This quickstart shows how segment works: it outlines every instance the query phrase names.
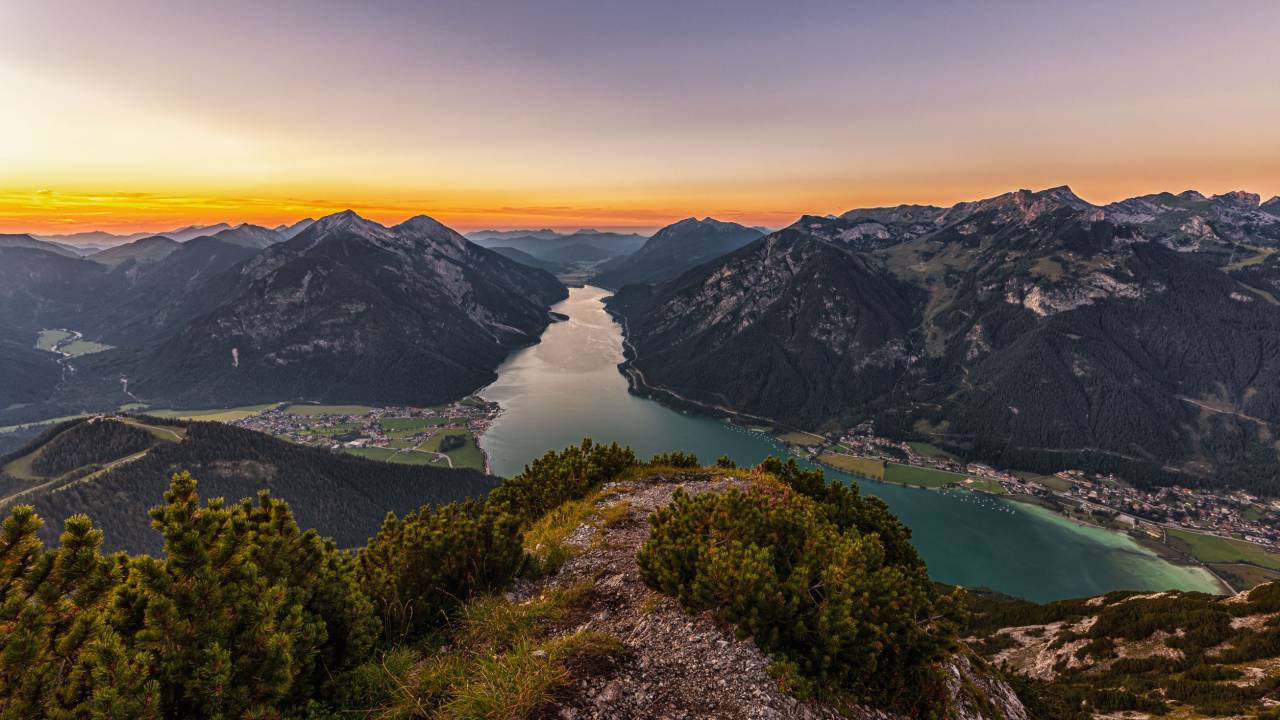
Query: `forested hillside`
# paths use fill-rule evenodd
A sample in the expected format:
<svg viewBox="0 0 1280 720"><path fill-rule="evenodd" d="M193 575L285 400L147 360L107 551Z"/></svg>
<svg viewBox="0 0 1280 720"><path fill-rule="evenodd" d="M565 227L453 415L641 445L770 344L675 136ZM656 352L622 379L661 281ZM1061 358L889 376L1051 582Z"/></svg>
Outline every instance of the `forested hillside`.
<svg viewBox="0 0 1280 720"><path fill-rule="evenodd" d="M5 375L5 382L0 383L0 406L6 407L22 404L39 402L47 398L62 375L62 370L51 353L37 350L23 343L7 339L11 332L0 329L0 365Z"/></svg>
<svg viewBox="0 0 1280 720"><path fill-rule="evenodd" d="M487 494L499 480L476 471L384 463L287 442L259 433L218 423L187 423L142 418L118 420L74 421L58 426L0 460L0 486L6 495L23 493L5 504L32 504L45 522L40 537L51 544L60 535L68 519L77 514L90 514L104 535L103 549L155 554L161 551L161 539L151 530L146 512L162 495L173 472L198 472L205 495L230 499L252 496L258 489L269 489L277 497L290 503L295 518L304 528L316 529L345 548L360 546L375 532L387 512L406 513L425 504L435 505Z"/></svg>

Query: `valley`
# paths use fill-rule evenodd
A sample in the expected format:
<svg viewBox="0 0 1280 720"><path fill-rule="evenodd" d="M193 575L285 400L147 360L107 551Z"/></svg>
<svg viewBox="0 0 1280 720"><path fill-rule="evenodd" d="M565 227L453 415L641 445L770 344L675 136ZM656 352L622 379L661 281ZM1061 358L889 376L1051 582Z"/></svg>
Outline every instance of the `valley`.
<svg viewBox="0 0 1280 720"><path fill-rule="evenodd" d="M41 330L34 345L38 349L55 353L69 358L112 349L112 346L84 340L80 332L62 329Z"/></svg>
<svg viewBox="0 0 1280 720"><path fill-rule="evenodd" d="M0 0L0 85L7 99L0 150L0 720L1280 720L1280 84L1280 0L1107 2L347 2Z"/></svg>
<svg viewBox="0 0 1280 720"><path fill-rule="evenodd" d="M15 437L38 433L31 418L93 416L118 410L184 421L221 422L310 448L410 467L467 468L509 476L542 451L588 436L658 453L676 448L751 464L770 454L795 456L849 482L856 477L908 519L940 579L1044 599L1122 588L1219 587L1202 569L1164 563L1204 563L1235 586L1272 578L1273 510L1262 497L1201 488L1165 494L1135 462L1161 448L1111 450L1098 441L1094 458L1050 438L992 455L957 432L970 420L950 415L948 361L964 369L959 392L1020 387L1018 377L969 381L995 347L1029 331L1025 311L1053 320L1107 301L1120 279L1099 277L1099 268L1125 260L1115 248L1072 246L1078 223L1098 222L1096 211L1062 187L1040 193L1023 191L951 209L912 207L852 211L841 217L807 218L775 234L707 218L680 220L650 237L605 232L486 231L471 234L487 251L426 217L384 227L347 211L286 231L244 226L178 241L148 237L87 258L43 257L37 240L4 251L29 264L24 292L47 295L30 319L14 296L7 321L40 336L35 349L77 356L77 374L63 379L47 403L15 403L5 410ZM1138 562L1079 584L1019 580L976 566L1009 547L1041 560L1062 555L1054 545L1113 545L1117 532ZM73 269L99 290L130 277L119 319L97 313L95 343L51 320L83 315L88 297L49 283L52 274ZM1075 300L1053 299L1037 286L992 306L959 273L999 273L998 257L1060 293L1083 272L1091 290ZM1236 281L1261 292L1273 262L1266 234L1223 255L1235 240L1200 241L1190 253L1229 272L1261 277ZM1268 409L1241 400L1186 391L1170 399L1175 407L1197 409L1203 428L1242 418L1257 432L1268 432ZM1224 224L1250 212L1247 199L1144 200L1146 214L1215 213ZM803 306L790 327L816 326L780 346L769 334L780 298ZM973 301L989 315L986 326L966 331L963 359L949 345L956 320ZM716 384L719 371L734 366L757 383L749 393ZM1147 231L1173 232L1153 244L1186 249L1168 221L1140 216ZM1150 265L1156 257L1108 225L1112 243ZM1220 536L1224 545L1172 541L1164 528ZM748 276L755 279L747 306L724 292ZM701 313L709 335L686 340L683 325ZM718 326L730 320L760 344L755 350ZM839 292L824 301L796 284L802 279ZM320 397L325 402L262 403L264 397ZM370 312L394 307L400 333ZM740 347L721 367L703 367L727 347ZM1132 205L1116 204L1103 217L1136 217ZM575 285L568 301L545 309L565 292L551 277ZM621 287L613 296L588 284L597 279ZM638 392L694 414L676 412L630 393ZM1047 533L1038 543L999 537ZM966 558L949 550L966 544L978 549ZM696 347L691 364L671 354ZM1226 514L1198 512L1214 505L1236 509ZM972 512L971 528L948 522ZM855 380L838 382L831 361ZM976 246L964 239L972 228L984 239ZM763 274L744 268L764 256ZM779 252L789 270L771 267Z"/></svg>
<svg viewBox="0 0 1280 720"><path fill-rule="evenodd" d="M723 455L747 467L769 456L788 457L790 448L758 427L728 423L705 415L678 411L630 393L627 380L617 369L624 359L620 327L602 306L609 292L590 286L570 289L570 298L552 308L569 319L549 327L538 344L516 352L498 371L499 379L478 393L503 409L480 440L496 475L512 476L548 447L566 446L585 436L600 442L620 442L646 456L680 448L708 462ZM1220 593L1224 588L1204 569L1170 563L1124 534L1081 524L1039 507L965 489L926 489L868 481L847 472L828 469L827 477L858 484L863 493L881 498L912 529L912 538L936 580L972 587L989 587L1017 596L1048 601L1137 587L1151 590L1177 588Z"/></svg>

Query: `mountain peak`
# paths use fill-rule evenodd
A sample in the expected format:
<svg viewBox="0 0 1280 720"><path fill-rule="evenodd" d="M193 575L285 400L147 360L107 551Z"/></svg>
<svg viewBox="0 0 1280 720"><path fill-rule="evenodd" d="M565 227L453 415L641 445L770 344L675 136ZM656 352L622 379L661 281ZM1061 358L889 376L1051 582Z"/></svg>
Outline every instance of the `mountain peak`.
<svg viewBox="0 0 1280 720"><path fill-rule="evenodd" d="M1261 199L1258 194L1240 190L1237 190L1213 196L1212 200L1220 201L1252 208L1259 206Z"/></svg>
<svg viewBox="0 0 1280 720"><path fill-rule="evenodd" d="M1083 209L1092 205L1078 196L1068 185L1062 185L1033 193L1036 197L1053 199L1066 205Z"/></svg>
<svg viewBox="0 0 1280 720"><path fill-rule="evenodd" d="M375 222L366 219L349 209L320 218L289 240L287 244L292 250L304 252L319 244L331 236L340 233L349 233L368 239L390 239L393 234L391 230Z"/></svg>
<svg viewBox="0 0 1280 720"><path fill-rule="evenodd" d="M976 212L997 211L1007 220L1011 219L1028 222L1044 214L1056 211L1064 207L1079 211L1091 209L1095 207L1075 194L1068 186L1064 185L1037 191L1021 189L978 201L957 203L940 219L945 222L958 221Z"/></svg>
<svg viewBox="0 0 1280 720"><path fill-rule="evenodd" d="M1265 202L1260 204L1260 209L1273 215L1280 217L1280 196L1275 196Z"/></svg>
<svg viewBox="0 0 1280 720"><path fill-rule="evenodd" d="M388 234L388 229L380 224L364 218L352 210L349 209L320 218L309 229L317 233L327 233L339 231L351 231L360 234L375 234L381 236Z"/></svg>
<svg viewBox="0 0 1280 720"><path fill-rule="evenodd" d="M345 210L336 212L322 217L315 223L319 225L326 225L331 226L336 224L353 220L365 221L366 220L352 209Z"/></svg>
<svg viewBox="0 0 1280 720"><path fill-rule="evenodd" d="M462 235L431 217L424 214L412 217L393 227L392 231L398 234L405 235L415 239L423 238L447 243L459 248L464 246L468 242Z"/></svg>

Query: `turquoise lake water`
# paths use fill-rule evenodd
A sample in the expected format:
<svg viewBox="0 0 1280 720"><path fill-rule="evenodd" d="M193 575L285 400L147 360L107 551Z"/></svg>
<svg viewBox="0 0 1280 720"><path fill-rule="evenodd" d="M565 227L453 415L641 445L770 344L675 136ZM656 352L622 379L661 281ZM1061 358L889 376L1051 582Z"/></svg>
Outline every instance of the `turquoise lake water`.
<svg viewBox="0 0 1280 720"><path fill-rule="evenodd" d="M575 444L586 438L629 445L642 457L673 450L693 452L706 463L726 454L741 465L753 465L769 455L786 457L786 449L768 436L712 418L683 413L629 394L627 383L615 366L623 360L621 330L603 308L604 289L571 288L569 299L552 308L570 319L550 326L539 344L516 352L498 371L499 378L479 394L502 405L504 412L480 440L497 475L510 476L548 449ZM943 491L916 489L865 480L827 469L827 477L858 483L862 492L882 498L912 530L914 542L936 580L969 587L984 587L1038 601L1093 595L1119 589L1148 591L1178 589L1218 592L1218 586L1207 572L1166 562L1120 533L1079 525L1042 508L961 490Z"/></svg>

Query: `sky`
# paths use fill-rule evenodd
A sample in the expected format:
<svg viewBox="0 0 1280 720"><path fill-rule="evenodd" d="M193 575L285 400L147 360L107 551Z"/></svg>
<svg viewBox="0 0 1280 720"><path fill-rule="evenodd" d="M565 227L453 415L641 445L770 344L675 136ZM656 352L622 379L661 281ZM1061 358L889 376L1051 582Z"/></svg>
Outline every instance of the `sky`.
<svg viewBox="0 0 1280 720"><path fill-rule="evenodd" d="M692 214L778 228L801 215L908 202L946 205L1008 191L1068 184L1086 200L1100 203L1151 192L1251 190L1269 198L1280 190L1280 2L910 2L645 1L241 2L0 0L0 232L143 231L221 220L271 225L348 208L385 222L424 212L460 230L546 226L652 229Z"/></svg>

